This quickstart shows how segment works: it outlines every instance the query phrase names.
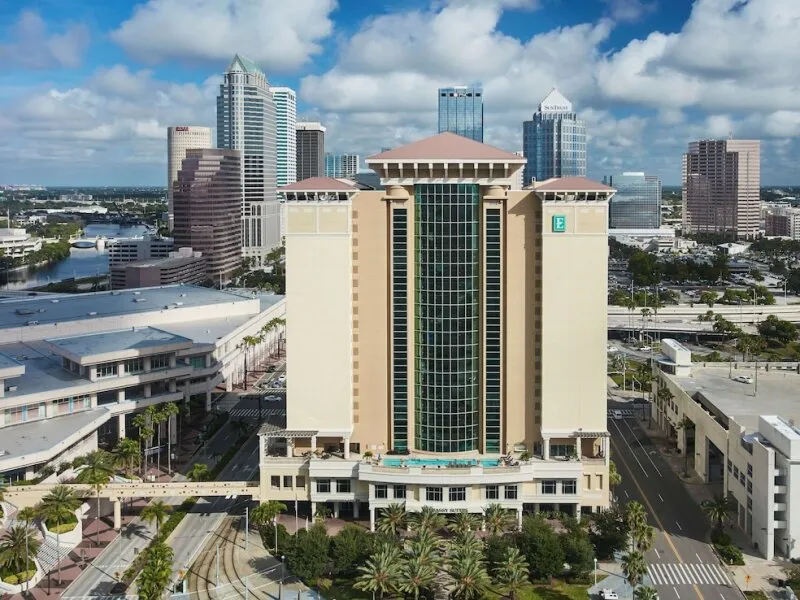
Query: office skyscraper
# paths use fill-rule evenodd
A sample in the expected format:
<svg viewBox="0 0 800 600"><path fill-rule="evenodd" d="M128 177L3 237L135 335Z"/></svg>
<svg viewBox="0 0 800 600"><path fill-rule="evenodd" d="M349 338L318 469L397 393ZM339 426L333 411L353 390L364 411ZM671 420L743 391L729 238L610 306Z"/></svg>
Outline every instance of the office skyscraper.
<svg viewBox="0 0 800 600"><path fill-rule="evenodd" d="M278 188L296 181L296 92L289 87L272 87L271 91L276 109L276 149L277 171L276 179Z"/></svg>
<svg viewBox="0 0 800 600"><path fill-rule="evenodd" d="M168 184L167 188L169 221L170 230L173 224L173 187L187 150L192 149L212 148L212 128L195 126L173 126L168 128Z"/></svg>
<svg viewBox="0 0 800 600"><path fill-rule="evenodd" d="M175 224L173 232L175 247L190 247L196 251L200 251L205 259L209 278L216 282L221 279L227 281L232 273L241 263L242 232L241 221L241 156L239 151L224 149L205 149L201 150L188 150L177 178L174 198Z"/></svg>
<svg viewBox="0 0 800 600"><path fill-rule="evenodd" d="M349 178L353 176L358 172L360 159L359 155L327 152L325 155L325 174L327 177L340 178Z"/></svg>
<svg viewBox="0 0 800 600"><path fill-rule="evenodd" d="M451 132L483 143L483 125L484 121L483 100L483 91L481 86L457 86L438 89L438 132Z"/></svg>
<svg viewBox="0 0 800 600"><path fill-rule="evenodd" d="M527 186L532 180L543 181L553 177L584 177L586 173L586 132L585 123L578 118L570 101L554 88L540 104L532 120L523 122L523 152L528 161L524 173L524 182Z"/></svg>
<svg viewBox="0 0 800 600"><path fill-rule="evenodd" d="M296 154L297 182L307 178L325 176L325 153L324 148L325 128L320 122L297 122L296 127Z"/></svg>
<svg viewBox="0 0 800 600"><path fill-rule="evenodd" d="M371 525L379 509L397 501L413 512L429 506L448 513L458 510L477 513L496 501L522 519L522 510L557 510L575 515L608 507L609 441L606 416L607 271L608 267L607 202L614 190L583 178L552 179L522 191L510 191L515 172L526 164L523 157L446 132L365 159L367 166L377 172L385 189L368 191L336 179L303 180L285 188L287 296L293 299L287 319L289 363L286 426L262 429L262 449L276 440L286 440L286 457L300 457L321 448L331 449L330 460L304 461L261 452L262 500L337 501L336 510L369 511ZM511 469L501 457L518 457ZM447 468L454 461L466 468ZM375 460L362 460L368 450Z"/></svg>
<svg viewBox="0 0 800 600"><path fill-rule="evenodd" d="M617 190L609 204L609 229L658 229L661 225L661 181L657 176L647 175L642 172L626 172L619 175L614 175L609 178L609 186Z"/></svg>
<svg viewBox="0 0 800 600"><path fill-rule="evenodd" d="M707 233L728 234L742 239L757 236L760 229L761 208L760 191L760 142L756 140L702 140L689 143L688 152L683 155L682 183L683 205L683 233Z"/></svg>
<svg viewBox="0 0 800 600"><path fill-rule="evenodd" d="M243 193L242 220L242 256L253 259L257 265L261 265L265 254L280 244L280 208L278 203L276 187L276 110L266 75L250 60L236 55L225 73L217 101L217 144L218 148L240 150L242 157L242 171L241 178Z"/></svg>

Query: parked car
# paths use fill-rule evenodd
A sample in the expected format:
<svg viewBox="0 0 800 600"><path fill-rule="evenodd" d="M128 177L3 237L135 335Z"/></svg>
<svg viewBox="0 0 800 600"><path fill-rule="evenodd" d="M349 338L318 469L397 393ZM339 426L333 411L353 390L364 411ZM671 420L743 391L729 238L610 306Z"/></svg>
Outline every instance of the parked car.
<svg viewBox="0 0 800 600"><path fill-rule="evenodd" d="M276 395L270 395L265 397L266 402L279 402L281 399L281 397Z"/></svg>
<svg viewBox="0 0 800 600"><path fill-rule="evenodd" d="M614 346L608 345L607 348L607 352L610 353L615 353L619 351L619 349L618 348Z"/></svg>
<svg viewBox="0 0 800 600"><path fill-rule="evenodd" d="M643 352L651 352L652 350L653 349L649 346L641 346L637 348L638 351Z"/></svg>
<svg viewBox="0 0 800 600"><path fill-rule="evenodd" d="M601 590L600 597L604 600L619 600L618 594L612 590L607 588Z"/></svg>
<svg viewBox="0 0 800 600"><path fill-rule="evenodd" d="M623 414L621 410L616 409L612 411L613 418L616 420L622 420L623 418Z"/></svg>

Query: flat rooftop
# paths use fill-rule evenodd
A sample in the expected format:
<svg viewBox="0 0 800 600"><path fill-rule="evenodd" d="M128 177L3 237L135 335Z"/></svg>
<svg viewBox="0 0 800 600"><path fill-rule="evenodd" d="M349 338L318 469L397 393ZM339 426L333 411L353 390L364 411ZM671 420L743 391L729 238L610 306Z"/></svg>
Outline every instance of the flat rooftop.
<svg viewBox="0 0 800 600"><path fill-rule="evenodd" d="M180 347L189 348L193 344L191 339L152 327L141 327L93 334L68 337L47 339L46 342L58 348L71 357L84 358L117 352L134 351L138 353L158 348L173 347Z"/></svg>
<svg viewBox="0 0 800 600"><path fill-rule="evenodd" d="M91 382L62 368L61 357L52 353L45 342L39 341L1 345L0 349L19 364L25 367L24 375L9 380L10 385L17 387L14 391L9 390L5 392L4 399L12 399L25 395L58 390L63 390L63 398L81 393L79 387L89 387ZM14 427L1 429L0 440ZM0 407L4 400L0 399Z"/></svg>
<svg viewBox="0 0 800 600"><path fill-rule="evenodd" d="M62 294L39 297L29 297L0 300L0 329L20 327L33 320L43 323L61 322L120 315L143 313L161 309L165 305L181 302L184 307L211 306L244 301L250 299L240 294L196 286L175 284L175 285L83 294Z"/></svg>
<svg viewBox="0 0 800 600"><path fill-rule="evenodd" d="M730 417L750 431L758 431L758 418L763 415L779 415L784 418L800 421L800 375L793 371L773 369L766 373L762 368L758 373L757 395L754 391L756 385L737 382L729 377L729 368L727 364L713 367L693 363L691 377L668 376L690 395L699 392L721 413ZM732 377L746 375L755 378L753 368L733 370Z"/></svg>

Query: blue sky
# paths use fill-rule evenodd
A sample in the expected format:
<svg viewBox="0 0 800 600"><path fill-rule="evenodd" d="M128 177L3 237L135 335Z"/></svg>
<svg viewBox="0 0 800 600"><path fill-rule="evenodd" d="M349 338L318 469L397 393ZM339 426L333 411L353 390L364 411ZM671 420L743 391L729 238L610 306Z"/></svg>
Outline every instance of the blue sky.
<svg viewBox="0 0 800 600"><path fill-rule="evenodd" d="M26 0L0 5L0 183L42 183L48 185L164 185L166 174L166 126L178 124L214 125L214 100L221 73L237 51L260 63L274 85L288 85L299 91L299 114L327 125L327 149L367 154L435 133L437 86L481 82L485 90L486 142L512 150L521 149L521 124L552 87L559 87L587 122L589 175L595 177L626 170L642 170L660 175L666 185L680 183L681 155L690 139L730 136L762 139L762 183L775 185L798 183L800 120L800 3L795 0L291 0L114 0Z"/></svg>

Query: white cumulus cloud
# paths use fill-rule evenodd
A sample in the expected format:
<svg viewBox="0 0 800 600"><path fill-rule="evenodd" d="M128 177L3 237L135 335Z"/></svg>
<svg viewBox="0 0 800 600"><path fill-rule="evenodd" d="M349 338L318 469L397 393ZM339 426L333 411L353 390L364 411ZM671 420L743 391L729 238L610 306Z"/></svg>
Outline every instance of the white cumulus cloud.
<svg viewBox="0 0 800 600"><path fill-rule="evenodd" d="M20 15L16 23L7 30L6 38L8 42L0 44L0 68L5 67L34 69L65 68L74 68L80 66L90 41L89 29L83 24L69 24L60 31L51 32L39 13L26 9Z"/></svg>

